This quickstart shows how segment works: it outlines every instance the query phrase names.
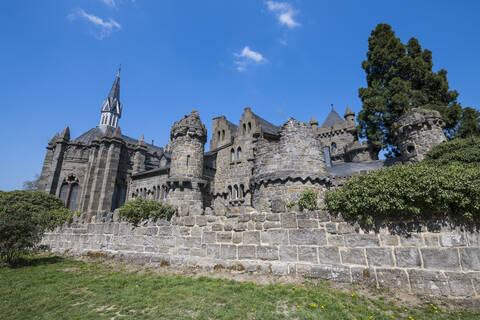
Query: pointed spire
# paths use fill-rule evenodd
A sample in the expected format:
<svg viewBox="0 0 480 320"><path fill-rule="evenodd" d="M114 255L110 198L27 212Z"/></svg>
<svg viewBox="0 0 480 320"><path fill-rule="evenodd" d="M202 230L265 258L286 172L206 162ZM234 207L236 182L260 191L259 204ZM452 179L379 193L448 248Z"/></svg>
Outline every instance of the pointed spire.
<svg viewBox="0 0 480 320"><path fill-rule="evenodd" d="M115 99L116 98L119 102L120 98L120 75L121 67L119 67L116 77L109 94L108 97L109 98Z"/></svg>
<svg viewBox="0 0 480 320"><path fill-rule="evenodd" d="M318 121L313 117L315 116L312 116L310 122L311 125L314 126L318 126Z"/></svg>
<svg viewBox="0 0 480 320"><path fill-rule="evenodd" d="M71 140L70 139L70 131L68 126L67 125L60 135L61 138L67 141Z"/></svg>
<svg viewBox="0 0 480 320"><path fill-rule="evenodd" d="M350 115L355 115L353 111L347 106L344 116L345 118Z"/></svg>

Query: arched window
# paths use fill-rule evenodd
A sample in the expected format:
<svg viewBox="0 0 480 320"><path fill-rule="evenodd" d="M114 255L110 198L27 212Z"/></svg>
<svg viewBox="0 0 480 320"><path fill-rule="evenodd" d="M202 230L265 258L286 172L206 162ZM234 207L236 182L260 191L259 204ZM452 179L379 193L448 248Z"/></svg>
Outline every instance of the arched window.
<svg viewBox="0 0 480 320"><path fill-rule="evenodd" d="M243 184L241 184L240 187L240 197L243 198L245 197L245 189Z"/></svg>
<svg viewBox="0 0 480 320"><path fill-rule="evenodd" d="M238 197L238 186L236 185L234 185L234 199L237 199Z"/></svg>
<svg viewBox="0 0 480 320"><path fill-rule="evenodd" d="M66 203L67 198L68 194L69 185L67 183L63 183L60 190L60 199L64 201Z"/></svg>
<svg viewBox="0 0 480 320"><path fill-rule="evenodd" d="M337 147L337 146L335 142L334 141L331 145L331 149L333 153L336 149Z"/></svg>
<svg viewBox="0 0 480 320"><path fill-rule="evenodd" d="M220 141L221 136L221 132L219 130L218 133L218 139L216 140Z"/></svg>
<svg viewBox="0 0 480 320"><path fill-rule="evenodd" d="M225 140L225 130L222 130L222 141Z"/></svg>
<svg viewBox="0 0 480 320"><path fill-rule="evenodd" d="M231 186L228 186L228 195L229 199L233 199L233 195L232 188Z"/></svg>
<svg viewBox="0 0 480 320"><path fill-rule="evenodd" d="M246 125L244 122L243 127L243 134L245 135L247 132Z"/></svg>
<svg viewBox="0 0 480 320"><path fill-rule="evenodd" d="M76 210L77 199L79 188L78 184L76 183L72 184L71 183L70 191L70 195L68 199L67 206L70 210Z"/></svg>
<svg viewBox="0 0 480 320"><path fill-rule="evenodd" d="M252 122L248 122L248 133L250 133L252 128L251 123Z"/></svg>
<svg viewBox="0 0 480 320"><path fill-rule="evenodd" d="M190 159L190 155L187 155L186 164L187 168L189 165Z"/></svg>
<svg viewBox="0 0 480 320"><path fill-rule="evenodd" d="M240 162L242 159L242 151L240 147L238 147L237 152L237 158Z"/></svg>
<svg viewBox="0 0 480 320"><path fill-rule="evenodd" d="M231 162L234 162L235 160L235 150L233 149L231 149Z"/></svg>

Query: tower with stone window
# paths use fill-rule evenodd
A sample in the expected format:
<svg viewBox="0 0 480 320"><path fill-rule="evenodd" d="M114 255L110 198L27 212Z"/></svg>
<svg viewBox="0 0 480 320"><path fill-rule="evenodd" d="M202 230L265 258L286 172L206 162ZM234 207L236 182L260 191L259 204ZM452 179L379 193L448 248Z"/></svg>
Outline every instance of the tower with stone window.
<svg viewBox="0 0 480 320"><path fill-rule="evenodd" d="M122 109L122 105L120 102L120 67L108 96L104 101L101 108L101 117L99 127L101 130L105 132L106 128L110 126L111 127L116 128L118 124L118 121L121 117Z"/></svg>

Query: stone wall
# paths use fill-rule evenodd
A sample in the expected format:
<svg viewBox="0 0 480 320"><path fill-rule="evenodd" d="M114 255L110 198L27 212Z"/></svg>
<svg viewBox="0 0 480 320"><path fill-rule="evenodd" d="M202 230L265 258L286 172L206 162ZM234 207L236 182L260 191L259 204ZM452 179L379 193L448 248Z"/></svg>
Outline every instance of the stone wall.
<svg viewBox="0 0 480 320"><path fill-rule="evenodd" d="M76 217L72 223L47 234L43 240L43 244L49 245L54 252L81 255L98 251L135 263L184 267L198 267L210 270L226 269L256 273L270 273L282 276L314 278L336 281L366 284L427 295L442 296L453 298L480 297L480 234L463 231L439 224L433 223L427 228L416 226L416 232L398 235L386 229L381 230L377 233L367 232L323 211L311 212L228 214L216 217L208 207L204 213L200 211L197 216L176 216L170 221L147 222L137 227L125 222L120 222L115 214L95 217L88 223Z"/></svg>

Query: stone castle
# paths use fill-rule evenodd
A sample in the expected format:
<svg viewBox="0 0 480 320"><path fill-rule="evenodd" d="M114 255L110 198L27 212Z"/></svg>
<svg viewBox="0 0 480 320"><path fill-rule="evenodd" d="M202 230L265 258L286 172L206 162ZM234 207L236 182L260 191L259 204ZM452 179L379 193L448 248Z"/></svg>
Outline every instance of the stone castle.
<svg viewBox="0 0 480 320"><path fill-rule="evenodd" d="M207 131L196 110L172 125L169 143L164 148L147 143L143 137L136 139L123 135L118 124L123 107L120 101L120 69L108 96L101 106L100 124L72 140L68 127L54 136L48 144L39 184L40 189L60 197L70 209L81 211L92 217L99 212L112 212L126 201L140 197L169 203L177 206L180 215L199 215L207 210L214 211L216 215L222 215L226 212L249 212L249 210L281 212L288 203L297 199L305 189L313 189L321 196L326 189L342 185L348 177L381 168L399 160L406 162L419 161L433 145L446 140L442 130L444 124L438 112L413 109L396 124L398 146L402 153L402 159L378 160L378 156L368 144L359 140L356 131L355 114L347 107L343 118L332 108L328 116L320 126L313 116L309 123L290 119L282 126L275 125L257 115L249 108L245 108L238 125L227 120L225 116L214 117L209 151L205 152L204 147L207 140Z"/></svg>

